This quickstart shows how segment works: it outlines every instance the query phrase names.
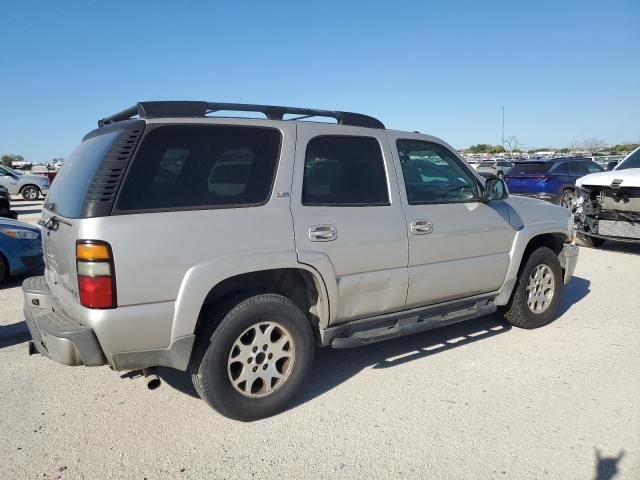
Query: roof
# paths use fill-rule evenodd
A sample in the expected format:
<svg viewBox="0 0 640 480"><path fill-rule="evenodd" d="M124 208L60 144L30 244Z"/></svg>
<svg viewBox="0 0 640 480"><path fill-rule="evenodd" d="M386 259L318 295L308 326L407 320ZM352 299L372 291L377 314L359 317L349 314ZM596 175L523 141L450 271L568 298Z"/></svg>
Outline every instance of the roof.
<svg viewBox="0 0 640 480"><path fill-rule="evenodd" d="M267 105L227 103L196 101L152 101L150 102L140 102L133 106L113 115L99 120L98 124L99 128L121 121L128 120L136 116L141 119L187 117L201 118L218 111L255 112L263 113L267 119L276 120L296 121L314 117L325 117L334 118L339 125L357 126L370 128L385 129L384 124L376 118L362 114L350 112ZM285 119L284 115L297 115L293 118Z"/></svg>

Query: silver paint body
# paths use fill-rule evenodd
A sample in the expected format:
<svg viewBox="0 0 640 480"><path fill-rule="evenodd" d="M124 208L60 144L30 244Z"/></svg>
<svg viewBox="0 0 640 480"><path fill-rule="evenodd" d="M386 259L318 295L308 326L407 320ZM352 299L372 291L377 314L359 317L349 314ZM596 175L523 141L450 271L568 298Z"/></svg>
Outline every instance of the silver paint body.
<svg viewBox="0 0 640 480"><path fill-rule="evenodd" d="M345 322L490 293L496 305L507 304L528 240L543 233L562 234L568 243L572 235L568 210L540 201L512 197L500 201L423 205L408 205L395 139L416 139L439 143L455 152L450 146L435 137L414 133L317 123L250 119L173 119L150 120L146 123L271 126L280 130L283 139L277 174L269 202L256 207L134 214L65 221L55 233L43 231L47 284L58 304L72 317L93 329L109 363L121 353L169 349L182 339L192 337L203 302L213 287L230 277L256 271L287 268L302 269L312 274L319 294L319 329L326 329ZM368 136L378 139L383 153L390 197L389 206L361 207L331 207L303 206L301 201L302 179L307 141L317 136L326 134ZM79 305L74 244L79 238L108 241L114 253L118 308L108 310L89 309ZM561 258L569 279L576 261ZM53 214L43 211L45 221Z"/></svg>

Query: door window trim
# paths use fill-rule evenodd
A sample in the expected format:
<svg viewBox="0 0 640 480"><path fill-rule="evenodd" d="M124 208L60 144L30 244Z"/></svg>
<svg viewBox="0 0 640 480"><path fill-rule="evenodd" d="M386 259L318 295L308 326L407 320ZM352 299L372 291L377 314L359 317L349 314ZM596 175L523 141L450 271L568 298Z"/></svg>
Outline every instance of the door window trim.
<svg viewBox="0 0 640 480"><path fill-rule="evenodd" d="M303 207L352 207L356 208L369 207L386 207L391 206L391 193L389 175L382 142L376 136L360 135L338 134L332 134L328 133L314 136L310 138L306 141L305 151L302 168L303 169L301 181L300 194L300 202ZM308 203L303 200L304 193L304 179L305 181L304 171L306 164L309 146L315 140L327 137L335 138L336 137L374 139L377 143L380 151L380 155L385 176L386 202L372 203Z"/></svg>
<svg viewBox="0 0 640 480"><path fill-rule="evenodd" d="M470 203L477 203L482 202L482 195L484 192L484 185L479 181L475 172L472 168L465 164L457 155L444 145L437 142L427 140L412 138L401 137L396 139L395 144L396 151L398 155L399 169L402 176L402 186L404 186L404 193L407 204L412 206L427 205L457 204ZM404 171L400 162L399 148L398 143L402 141L406 141L419 142L430 145L434 145L443 149L450 154L454 162L461 168L469 173L477 189L477 193L481 195L472 198L463 200L441 201L410 201L408 197L407 188Z"/></svg>

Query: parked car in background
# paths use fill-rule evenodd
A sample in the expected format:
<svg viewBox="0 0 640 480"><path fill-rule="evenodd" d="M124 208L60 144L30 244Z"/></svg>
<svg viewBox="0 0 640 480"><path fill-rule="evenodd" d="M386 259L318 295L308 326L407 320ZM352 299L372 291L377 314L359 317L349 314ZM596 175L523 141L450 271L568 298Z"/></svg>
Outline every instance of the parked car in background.
<svg viewBox="0 0 640 480"><path fill-rule="evenodd" d="M157 386L160 380L151 368L163 366L189 371L198 395L225 416L251 421L282 411L301 388L311 369L316 346L356 347L501 311L512 325L529 329L544 326L558 317L564 284L571 280L579 249L573 244L569 210L543 202L510 195L502 179L481 179L446 142L428 135L386 129L378 119L356 113L269 106L198 102L144 102L100 121L67 160L44 205L41 220L46 263L45 276L27 278L23 284L26 322L33 338L30 348L64 365L109 365L115 370L142 369L149 385ZM205 114L218 111L261 112L266 118L215 118ZM332 117L335 124L299 120L311 117ZM295 115L298 120L284 120L284 115Z"/></svg>
<svg viewBox="0 0 640 480"><path fill-rule="evenodd" d="M640 147L629 155L612 171L590 174L579 179L576 183L578 194L575 204L575 213L574 220L577 236L581 243L587 246L598 247L608 239L631 242L640 242Z"/></svg>
<svg viewBox="0 0 640 480"><path fill-rule="evenodd" d="M564 158L555 158L544 160L517 162L504 177L509 189L510 193L545 200L569 208L571 207L576 196L576 180L590 173L597 173L605 170L589 158L577 157L566 157Z"/></svg>
<svg viewBox="0 0 640 480"><path fill-rule="evenodd" d="M48 178L50 183L51 183L57 174L57 170L53 166L45 165L36 165L31 170L32 175L44 176Z"/></svg>
<svg viewBox="0 0 640 480"><path fill-rule="evenodd" d="M0 284L12 276L23 274L35 271L43 267L43 261L41 237L39 228L19 221L5 218L0 218Z"/></svg>
<svg viewBox="0 0 640 480"><path fill-rule="evenodd" d="M613 160L606 163L606 170L609 171L613 170L618 165L620 161L618 160Z"/></svg>
<svg viewBox="0 0 640 480"><path fill-rule="evenodd" d="M481 175L486 178L494 177L503 178L506 172L508 172L513 167L513 162L511 162L500 160L493 161L483 161L477 166L476 171Z"/></svg>
<svg viewBox="0 0 640 480"><path fill-rule="evenodd" d="M16 213L11 210L10 205L10 195L8 191L5 187L0 185L0 217L3 217L15 219L17 217Z"/></svg>
<svg viewBox="0 0 640 480"><path fill-rule="evenodd" d="M8 190L10 195L16 195L20 194L26 200L37 200L41 195L45 196L49 190L50 182L48 176L31 175L27 175L0 164L0 185L4 186Z"/></svg>

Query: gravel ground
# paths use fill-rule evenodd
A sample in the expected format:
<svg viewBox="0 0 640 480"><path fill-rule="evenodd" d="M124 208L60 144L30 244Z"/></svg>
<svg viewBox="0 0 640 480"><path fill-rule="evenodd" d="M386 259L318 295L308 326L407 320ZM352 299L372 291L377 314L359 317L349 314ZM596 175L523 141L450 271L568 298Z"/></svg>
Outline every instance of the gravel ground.
<svg viewBox="0 0 640 480"><path fill-rule="evenodd" d="M494 316L359 349L318 351L312 379L296 405L282 415L247 425L222 418L197 399L185 373L162 369L163 387L150 393L140 378L124 378L107 368L64 367L38 356L27 357L19 281L0 289L0 459L0 479L193 478L390 478L639 479L640 473L640 330L638 283L640 246L613 245L601 250L582 249L575 277L566 288L561 319L544 328L529 332L510 327Z"/></svg>

